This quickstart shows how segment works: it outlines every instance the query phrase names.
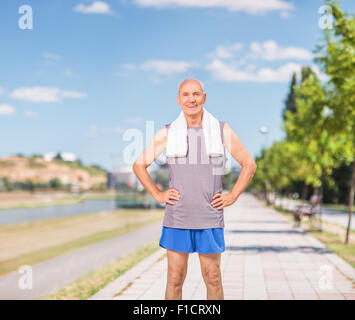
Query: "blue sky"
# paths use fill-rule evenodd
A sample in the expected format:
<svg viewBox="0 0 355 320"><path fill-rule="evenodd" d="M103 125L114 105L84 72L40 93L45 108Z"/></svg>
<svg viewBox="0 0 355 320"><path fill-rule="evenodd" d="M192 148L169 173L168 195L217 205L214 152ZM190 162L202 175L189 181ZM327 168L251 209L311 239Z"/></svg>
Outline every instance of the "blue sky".
<svg viewBox="0 0 355 320"><path fill-rule="evenodd" d="M312 65L322 78L321 72L312 61L313 51L323 33L319 25L320 14L318 10L325 1L253 0L187 0L111 0L101 1L71 0L31 1L3 0L0 5L0 117L1 148L0 158L20 152L29 155L54 151L74 152L85 164L98 164L108 169L116 165L126 165L123 160L123 150L131 142L123 140L123 135L130 127L142 131L145 148L146 121L154 121L155 131L178 116L180 109L176 102L177 85L187 77L195 77L203 82L207 94L206 109L222 121L227 121L240 138L252 156L258 155L266 138L258 132L262 125L269 129L267 143L282 139L281 113L288 90L290 77L293 71L299 72L301 65ZM32 8L32 29L21 29L19 8L25 4ZM354 0L342 0L341 5L346 12L355 12Z"/></svg>

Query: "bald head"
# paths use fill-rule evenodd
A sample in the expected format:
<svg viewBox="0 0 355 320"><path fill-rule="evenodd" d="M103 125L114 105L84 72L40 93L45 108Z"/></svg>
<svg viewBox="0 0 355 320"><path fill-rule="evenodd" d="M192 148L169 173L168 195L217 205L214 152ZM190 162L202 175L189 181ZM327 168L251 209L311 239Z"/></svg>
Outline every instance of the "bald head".
<svg viewBox="0 0 355 320"><path fill-rule="evenodd" d="M201 89L202 92L204 92L204 90L202 82L199 81L195 79L192 78L188 78L184 80L179 84L178 89L178 94L180 94L180 91L183 86L188 83L195 83L199 85Z"/></svg>

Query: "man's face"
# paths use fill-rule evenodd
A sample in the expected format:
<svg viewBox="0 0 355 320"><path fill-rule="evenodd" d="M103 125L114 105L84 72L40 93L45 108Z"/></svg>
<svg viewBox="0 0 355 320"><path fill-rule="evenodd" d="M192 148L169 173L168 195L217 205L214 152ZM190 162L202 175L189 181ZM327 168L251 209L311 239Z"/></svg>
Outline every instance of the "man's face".
<svg viewBox="0 0 355 320"><path fill-rule="evenodd" d="M193 115L202 112L203 106L206 100L206 94L202 90L201 86L197 82L193 81L186 81L180 88L179 95L177 96L177 100L178 104L182 107L184 114Z"/></svg>

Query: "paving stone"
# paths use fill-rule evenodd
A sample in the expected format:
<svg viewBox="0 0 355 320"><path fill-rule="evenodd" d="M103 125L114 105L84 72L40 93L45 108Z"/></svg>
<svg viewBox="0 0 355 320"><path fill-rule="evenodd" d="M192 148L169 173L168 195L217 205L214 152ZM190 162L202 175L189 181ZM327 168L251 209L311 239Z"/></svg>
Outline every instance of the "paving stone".
<svg viewBox="0 0 355 320"><path fill-rule="evenodd" d="M355 279L354 269L340 257L328 251L322 243L293 225L293 223L271 208L267 208L258 200L248 193L243 193L236 203L229 207L225 208L225 234L226 250L221 257L222 282L224 287L224 299L229 300L301 300L310 300L317 299L322 300L355 299L355 290L350 279ZM154 299L158 300L165 299L165 293L167 277L167 260L165 254L165 249L160 248L156 253L141 262L119 278L96 294L96 299ZM207 292L201 273L199 258L197 253L189 254L188 267L188 272L184 283L182 296L183 300L206 300ZM117 296L112 295L123 288L131 283L121 295Z"/></svg>

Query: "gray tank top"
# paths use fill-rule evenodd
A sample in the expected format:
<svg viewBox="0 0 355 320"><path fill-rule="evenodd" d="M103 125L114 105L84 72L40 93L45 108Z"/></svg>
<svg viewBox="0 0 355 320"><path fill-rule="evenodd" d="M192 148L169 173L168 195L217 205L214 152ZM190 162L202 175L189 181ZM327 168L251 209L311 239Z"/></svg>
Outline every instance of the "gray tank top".
<svg viewBox="0 0 355 320"><path fill-rule="evenodd" d="M179 191L180 195L180 200L171 200L176 203L173 205L166 203L163 222L163 226L174 228L193 229L224 228L224 209L218 210L211 205L213 195L223 192L223 186L222 184L226 159L225 152L223 156L213 157L209 157L206 153L205 144L202 126L196 127L191 127L187 126L187 142L188 148L186 157L166 157L170 175L169 182L169 189L173 188ZM224 122L220 121L220 132L223 144L223 130ZM171 124L167 124L166 127L168 130Z"/></svg>

